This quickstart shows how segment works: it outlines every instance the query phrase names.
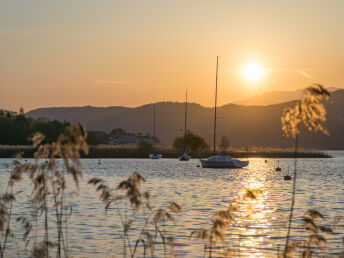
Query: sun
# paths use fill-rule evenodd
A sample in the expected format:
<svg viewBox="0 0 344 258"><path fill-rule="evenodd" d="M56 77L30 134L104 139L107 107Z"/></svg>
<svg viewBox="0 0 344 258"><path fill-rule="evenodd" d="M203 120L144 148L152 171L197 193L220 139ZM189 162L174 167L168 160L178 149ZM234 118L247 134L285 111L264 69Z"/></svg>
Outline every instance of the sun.
<svg viewBox="0 0 344 258"><path fill-rule="evenodd" d="M248 63L244 68L242 72L244 76L248 81L252 82L256 82L259 80L260 80L263 75L263 70L261 66L259 64L255 63Z"/></svg>

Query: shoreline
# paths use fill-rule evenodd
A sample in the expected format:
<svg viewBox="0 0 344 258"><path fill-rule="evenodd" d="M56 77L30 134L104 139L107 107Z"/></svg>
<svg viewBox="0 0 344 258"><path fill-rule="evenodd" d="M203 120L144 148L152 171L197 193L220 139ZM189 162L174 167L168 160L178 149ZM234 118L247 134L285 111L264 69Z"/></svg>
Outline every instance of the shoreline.
<svg viewBox="0 0 344 258"><path fill-rule="evenodd" d="M131 146L109 146L106 145L102 146L90 146L88 155L81 154L81 158L92 158L96 159L100 158L104 159L111 158L148 158L149 153L158 153L163 155L163 158L177 158L183 153L164 147L149 149L142 149ZM220 153L223 155L228 155L234 158L295 158L295 153L293 148L255 148L230 149ZM33 158L36 149L31 146L0 146L0 158L15 158L19 153L22 158ZM332 156L328 154L323 150L310 149L300 148L297 154L297 158L332 158ZM204 151L206 152L188 153L193 159L206 158L214 155L212 151Z"/></svg>

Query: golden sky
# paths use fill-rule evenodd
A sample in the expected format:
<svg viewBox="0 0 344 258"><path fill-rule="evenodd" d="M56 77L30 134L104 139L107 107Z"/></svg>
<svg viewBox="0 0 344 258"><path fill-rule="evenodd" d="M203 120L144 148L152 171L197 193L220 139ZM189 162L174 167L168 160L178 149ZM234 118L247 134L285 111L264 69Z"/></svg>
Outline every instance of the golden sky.
<svg viewBox="0 0 344 258"><path fill-rule="evenodd" d="M315 82L331 87L344 87L344 0L290 0L286 1L266 0L147 0L127 1L103 0L72 0L36 1L0 0L0 108L18 110L21 105L26 111L40 107L93 105L98 106L136 106L157 101L183 101L187 89L189 100L207 106L213 106L216 56L220 55L218 104L224 104L243 99L258 93L274 90L293 90L303 88ZM261 65L264 71L261 79L253 83L245 79L242 74L243 67L252 61Z"/></svg>

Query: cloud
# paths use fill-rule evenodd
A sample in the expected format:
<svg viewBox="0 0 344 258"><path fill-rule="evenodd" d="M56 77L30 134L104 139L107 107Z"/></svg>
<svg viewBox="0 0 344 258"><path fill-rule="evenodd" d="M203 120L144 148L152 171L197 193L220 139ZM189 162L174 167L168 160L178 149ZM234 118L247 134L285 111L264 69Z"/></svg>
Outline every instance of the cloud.
<svg viewBox="0 0 344 258"><path fill-rule="evenodd" d="M309 79L313 79L316 78L309 73L305 71L302 71L294 69L290 69L278 68L279 69L266 68L265 71L276 73L291 74L297 74Z"/></svg>
<svg viewBox="0 0 344 258"><path fill-rule="evenodd" d="M304 71L302 71L301 70L300 75L305 77L309 79L313 79L315 78L308 73Z"/></svg>
<svg viewBox="0 0 344 258"><path fill-rule="evenodd" d="M95 81L96 84L111 85L109 84L114 85L125 85L129 83L128 81L111 80L110 80L99 80Z"/></svg>

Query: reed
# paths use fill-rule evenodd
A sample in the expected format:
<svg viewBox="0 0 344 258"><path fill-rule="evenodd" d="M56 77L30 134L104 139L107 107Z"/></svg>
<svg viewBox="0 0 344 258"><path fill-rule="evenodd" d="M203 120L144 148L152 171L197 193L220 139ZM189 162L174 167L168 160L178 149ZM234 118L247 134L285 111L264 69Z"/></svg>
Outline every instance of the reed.
<svg viewBox="0 0 344 258"><path fill-rule="evenodd" d="M112 205L122 226L123 254L125 257L129 251L130 257L141 256L145 257L149 251L151 256L154 256L154 252L158 243L159 238L163 244L164 255L167 255L167 248L170 248L170 253L173 253L174 243L173 245L174 238L166 230L166 225L175 222L174 215L172 214L177 214L181 211L181 207L176 202L169 202L163 207L156 209L153 208L150 203L150 192L142 192L140 187L140 185L147 180L138 173L133 173L130 177L118 184L117 189L118 193L113 193L101 178L93 178L88 181L88 184L94 185L95 188L99 195L100 200L104 202L105 212L109 212ZM130 238L128 233L132 228L133 224L137 224L136 214L142 210L144 225L138 226L140 229L134 239ZM142 253L138 254L140 246L143 250ZM130 210L130 215L128 215L128 210Z"/></svg>
<svg viewBox="0 0 344 258"><path fill-rule="evenodd" d="M298 103L293 108L289 107L284 110L281 119L283 136L287 138L290 137L294 138L295 142L295 152L294 171L292 191L292 198L291 205L288 228L285 245L284 256L287 256L288 244L289 240L294 208L296 191L297 173L297 158L299 157L298 146L298 139L300 132L300 126L304 125L308 131L320 131L329 136L328 130L322 125L326 120L326 110L322 102L322 101L330 98L330 92L320 84L314 84L304 90L304 95Z"/></svg>
<svg viewBox="0 0 344 258"><path fill-rule="evenodd" d="M50 249L55 248L57 257L61 257L63 252L63 257L68 257L68 250L66 240L67 236L67 232L63 232L63 228L67 228L66 212L68 205L63 197L65 197L67 174L78 188L81 177L80 164L80 151L87 152L88 148L86 141L86 132L81 125L76 124L69 127L64 135L60 135L57 141L51 144L41 144L45 137L41 134L37 133L32 137L33 147L38 149L34 155L34 163L24 162L19 158L14 161L14 167L11 173L9 184L12 187L15 183L20 182L25 174L31 182L32 188L31 201L35 210L35 214L43 220L44 230L44 236L38 241L36 233L31 256L35 257L50 257ZM37 233L38 219L36 215L36 220L34 224L31 222L29 217L20 217L16 220L21 223L25 230L24 236L24 240L28 246L27 238L31 234L33 227L36 227L35 231ZM0 221L9 223L11 218L12 203L15 197L10 198L5 194L2 198L4 205L0 206L4 209L2 220ZM49 232L49 210L55 210L56 221L57 237L51 237L52 232ZM1 247L1 256L3 257L5 252L7 236L9 233L9 226L7 226L4 243ZM64 171L60 170L55 163L57 158L62 159L64 164ZM10 208L8 213L5 203L10 201ZM57 242L51 241L51 239L57 239Z"/></svg>
<svg viewBox="0 0 344 258"><path fill-rule="evenodd" d="M68 194L79 190L79 183L82 178L82 173L80 163L81 152L87 153L86 133L81 125L72 125L54 144L42 144L44 136L38 133L32 137L33 146L36 150L33 162L25 162L19 157L14 161L13 166L10 170L7 187L0 197L0 229L1 233L0 250L1 257L6 257L6 252L9 241L17 241L10 228L11 222L15 220L23 229L23 241L29 257L69 257L69 246L68 229L69 217L73 215L72 210L67 198ZM113 254L134 257L156 257L160 255L165 257L176 256L176 244L174 236L170 229L177 223L177 218L182 215L182 207L172 200L159 207L154 207L151 201L151 193L142 189L147 179L138 173L133 173L130 177L118 183L114 188L108 185L104 179L98 178L93 178L88 181L95 189L104 205L104 212L113 219L113 223L120 225L121 231L122 251ZM233 225L237 223L236 218L241 206L259 199L262 192L257 189L248 189L242 197L242 201L232 201L228 207L218 211L209 220L209 226L195 229L189 234L191 239L197 239L203 242L202 251L205 257L240 257L240 246L237 250L229 238ZM334 218L331 226L327 225L323 215L319 212L311 209L305 213L303 221L307 239L288 241L283 253L277 254L282 257L293 257L297 255L304 257L320 256L330 240L327 235L335 234L336 227L342 221L340 216ZM12 212L18 192L14 191L14 185L23 180L24 176L28 178L32 186L30 200L32 207L32 217L29 209L27 215L14 218ZM63 162L63 167L59 167L55 162L60 158ZM337 255L343 258L344 251ZM49 230L53 224L56 230ZM40 230L45 233L39 235ZM240 237L239 241L246 240Z"/></svg>

